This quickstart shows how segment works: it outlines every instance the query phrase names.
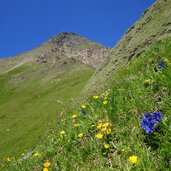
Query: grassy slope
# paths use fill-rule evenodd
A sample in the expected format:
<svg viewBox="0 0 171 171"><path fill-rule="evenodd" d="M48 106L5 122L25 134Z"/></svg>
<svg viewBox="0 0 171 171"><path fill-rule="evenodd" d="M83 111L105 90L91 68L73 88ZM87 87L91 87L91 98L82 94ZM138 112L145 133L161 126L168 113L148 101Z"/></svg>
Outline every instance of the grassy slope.
<svg viewBox="0 0 171 171"><path fill-rule="evenodd" d="M1 134L0 143L0 157L11 155L15 155L17 152L22 151L28 147L38 136L43 134L47 127L57 122L54 118L60 117L61 111L69 108L72 99L76 97L94 71L90 68L84 65L80 64L72 63L65 66L56 65L52 66L46 66L46 64L31 64L27 63L4 74L0 76L0 136Z"/></svg>
<svg viewBox="0 0 171 171"><path fill-rule="evenodd" d="M81 115L79 106L75 111L69 113L61 120L59 125L54 127L45 135L40 144L31 149L41 154L39 157L29 157L25 161L21 157L17 158L13 158L8 162L4 162L5 167L3 167L3 171L28 170L42 170L42 164L48 160L51 164L49 170L128 170L141 170L158 171L160 170L169 171L171 168L170 164L171 160L171 133L170 129L171 125L170 105L171 99L170 95L171 91L171 50L171 39L163 42L152 45L148 50L137 59L121 68L115 73L112 76L114 81L113 84L108 91L109 95L105 93L98 93L94 95L99 95L99 99L95 100L92 97L79 104L86 104L86 115ZM146 111L152 113L155 111L161 111L163 116L162 121L156 126L159 128L157 132L146 134L144 130L140 127L140 121ZM166 58L170 61L164 69L159 69L159 72L154 72L154 66L158 66L158 63ZM103 124L107 122L109 123L107 129L112 128L107 133L105 129L101 129L97 128L98 122ZM138 162L133 166L128 160L128 158L133 155L138 156ZM96 138L97 133L103 134L103 138L101 139ZM75 113L79 115L76 119L72 119L71 116ZM78 135L80 133L84 133L84 137L79 139ZM109 148L105 149L103 144L109 144ZM65 135L60 135L60 131L65 130ZM150 84L145 84L145 80L150 80ZM75 123L80 123L79 127L74 126ZM107 104L102 103L107 100Z"/></svg>
<svg viewBox="0 0 171 171"><path fill-rule="evenodd" d="M164 1L162 0L157 0L145 13L125 34L119 42L111 51L111 52L106 60L96 72L92 78L90 79L89 84L86 85L85 91L86 93L93 90L92 89L96 90L102 87L107 83L105 82L111 82L111 77L112 73L116 71L121 65L123 65L128 62L131 58L135 58L139 56L149 44L159 40L163 40L168 37L171 37L171 25L170 21L171 11L171 1L169 0Z"/></svg>

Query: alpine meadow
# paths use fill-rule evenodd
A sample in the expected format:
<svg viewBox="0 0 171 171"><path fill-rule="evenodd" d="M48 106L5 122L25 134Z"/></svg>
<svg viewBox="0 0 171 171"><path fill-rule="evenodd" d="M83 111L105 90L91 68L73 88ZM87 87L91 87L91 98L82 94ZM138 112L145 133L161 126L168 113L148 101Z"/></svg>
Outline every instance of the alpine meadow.
<svg viewBox="0 0 171 171"><path fill-rule="evenodd" d="M0 59L0 170L5 171L28 171L32 170L37 171L96 171L171 171L171 9L171 0L157 0L154 4L145 11L142 16L125 34L115 47L109 48L94 42L73 32L62 32L41 45L31 50L14 57Z"/></svg>

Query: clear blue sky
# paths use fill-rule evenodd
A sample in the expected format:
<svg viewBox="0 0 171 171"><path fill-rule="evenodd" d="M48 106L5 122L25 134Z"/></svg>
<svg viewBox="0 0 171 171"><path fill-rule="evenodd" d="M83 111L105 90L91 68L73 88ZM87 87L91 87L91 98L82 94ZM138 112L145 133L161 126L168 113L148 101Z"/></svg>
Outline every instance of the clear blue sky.
<svg viewBox="0 0 171 171"><path fill-rule="evenodd" d="M37 46L46 41L53 36L63 31L70 32L74 32L88 38L93 41L98 42L104 45L109 47L113 47L119 40L131 25L141 17L145 9L155 2L155 0L0 0L0 57L4 57L13 56L25 51L29 50Z"/></svg>

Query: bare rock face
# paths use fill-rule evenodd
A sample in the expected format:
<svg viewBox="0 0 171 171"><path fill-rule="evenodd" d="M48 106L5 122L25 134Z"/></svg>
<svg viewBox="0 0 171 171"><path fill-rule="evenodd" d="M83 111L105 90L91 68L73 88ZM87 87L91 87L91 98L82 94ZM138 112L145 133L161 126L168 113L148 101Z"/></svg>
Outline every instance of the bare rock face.
<svg viewBox="0 0 171 171"><path fill-rule="evenodd" d="M53 37L46 42L35 48L29 51L23 53L17 56L0 59L0 74L8 71L26 63L30 63L31 66L33 62L34 63L38 63L54 65L57 64L65 64L65 65L70 62L79 62L90 66L97 69L106 58L110 50L109 48L105 47L98 43L95 43L85 38L74 33L63 32Z"/></svg>
<svg viewBox="0 0 171 171"><path fill-rule="evenodd" d="M109 51L109 48L103 46L97 43L92 42L89 40L74 33L71 33L63 32L49 40L46 44L47 47L45 52L44 53L40 54L36 57L36 61L38 62L45 63L54 63L64 61L68 59L73 59L78 62L89 65L97 69L107 56Z"/></svg>
<svg viewBox="0 0 171 171"><path fill-rule="evenodd" d="M40 54L38 57L37 62L47 63L45 62L47 62L47 58L45 54Z"/></svg>

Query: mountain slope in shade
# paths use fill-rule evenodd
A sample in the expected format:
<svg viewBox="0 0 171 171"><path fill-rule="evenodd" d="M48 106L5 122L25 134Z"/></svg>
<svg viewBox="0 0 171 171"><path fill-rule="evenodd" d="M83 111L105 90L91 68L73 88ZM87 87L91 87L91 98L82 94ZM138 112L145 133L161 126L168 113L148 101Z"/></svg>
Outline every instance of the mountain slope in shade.
<svg viewBox="0 0 171 171"><path fill-rule="evenodd" d="M171 1L169 0L157 0L151 7L146 10L141 18L127 31L123 37L119 42L111 51L109 55L100 67L96 72L87 85L85 89L85 93L86 92L93 89L96 90L100 87L99 86L103 87L105 82L111 82L112 80L112 73L114 73L117 68L118 68L124 64L128 63L131 59L136 58L152 43L156 41L160 41L165 39L171 36Z"/></svg>

